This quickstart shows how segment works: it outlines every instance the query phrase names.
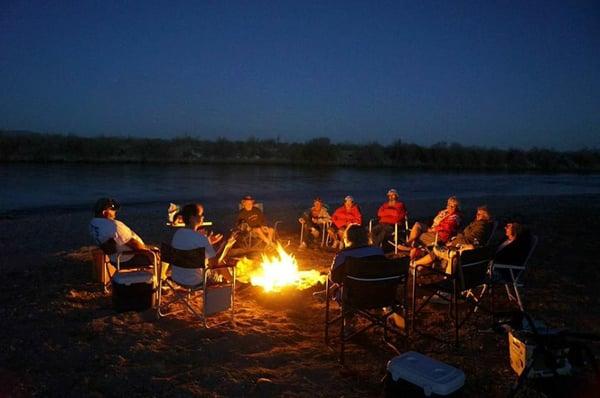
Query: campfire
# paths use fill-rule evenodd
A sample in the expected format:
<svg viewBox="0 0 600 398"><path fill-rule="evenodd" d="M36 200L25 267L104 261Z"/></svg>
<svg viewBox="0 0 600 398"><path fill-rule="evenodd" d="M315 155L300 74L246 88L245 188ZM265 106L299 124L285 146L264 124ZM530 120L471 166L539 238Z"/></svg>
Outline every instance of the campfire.
<svg viewBox="0 0 600 398"><path fill-rule="evenodd" d="M320 274L317 270L301 271L298 270L298 263L294 256L286 252L284 248L278 243L276 248L277 254L273 256L262 254L260 264L256 265L254 261L246 258L239 261L237 267L238 279L243 282L249 282L254 286L261 286L265 292L278 292L287 287L295 287L296 289L303 290L311 287L318 283L324 283L326 276Z"/></svg>

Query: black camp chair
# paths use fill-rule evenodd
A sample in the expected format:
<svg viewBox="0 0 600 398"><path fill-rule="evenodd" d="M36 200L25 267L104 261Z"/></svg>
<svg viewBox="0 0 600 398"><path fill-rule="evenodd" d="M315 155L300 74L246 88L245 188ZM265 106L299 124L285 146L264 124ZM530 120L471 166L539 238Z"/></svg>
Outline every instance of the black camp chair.
<svg viewBox="0 0 600 398"><path fill-rule="evenodd" d="M512 264L503 264L499 263L494 260L491 270L492 277L490 286L490 293L493 301L493 288L497 286L504 286L510 302L515 300L521 311L525 312L523 301L524 294L523 290L525 274L528 268L529 261L538 243L538 237L533 234L530 238L528 250L524 253L525 257L518 259Z"/></svg>
<svg viewBox="0 0 600 398"><path fill-rule="evenodd" d="M229 309L231 313L231 322L234 323L235 301L235 265L229 265L213 266L209 268L205 268L205 248L200 248L189 250L182 250L176 249L164 242L161 247L162 261L181 268L192 269L203 269L203 280L195 285L189 285L177 282L170 276L159 282L159 293L157 311L157 316L162 317L181 312L175 311L166 312L166 308L176 302L182 302L187 309L201 320L205 328L209 328L206 317ZM210 275L214 270L228 268L232 276L232 282L210 284ZM163 286L170 288L174 294L169 303L164 303L162 291ZM198 309L195 300L197 292L202 294L202 310ZM161 275L164 273L161 268Z"/></svg>
<svg viewBox="0 0 600 398"><path fill-rule="evenodd" d="M489 281L488 273L493 250L489 247L484 247L457 253L451 258L451 273L435 270L428 266L426 270L431 281L420 282L419 278L422 271L420 267L410 268L413 273L412 296L411 326L414 331L416 317L430 302L432 298L436 297L449 305L449 316L454 326L455 346L459 345L459 330L475 311L481 307L481 301L477 299L473 292L485 286ZM467 305L467 311L463 319L460 320L459 301ZM427 292L422 302L418 305L417 287Z"/></svg>
<svg viewBox="0 0 600 398"><path fill-rule="evenodd" d="M375 326L383 327L383 339L385 343L398 353L398 349L387 340L389 329L388 318L395 313L406 315L406 287L408 264L408 258L392 260L388 259L383 256L371 256L359 258L348 258L344 264L345 274L342 285L337 293L330 292L330 282L328 277L326 286L325 329L325 342L330 348L330 327L338 321L340 325L338 338L340 345L340 362L344 364L345 343L357 335ZM368 324L349 334L346 333L344 318L353 315L367 320ZM333 318L330 310L331 302L336 294L340 299L341 313ZM399 296L399 285L404 285L403 293Z"/></svg>

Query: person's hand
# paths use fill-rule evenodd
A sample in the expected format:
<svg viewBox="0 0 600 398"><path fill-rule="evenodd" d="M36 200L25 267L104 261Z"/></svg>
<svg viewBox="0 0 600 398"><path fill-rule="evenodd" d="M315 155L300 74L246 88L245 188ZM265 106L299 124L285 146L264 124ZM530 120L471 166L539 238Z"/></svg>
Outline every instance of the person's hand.
<svg viewBox="0 0 600 398"><path fill-rule="evenodd" d="M300 218L298 219L299 223L304 224L305 222L306 221L302 218Z"/></svg>
<svg viewBox="0 0 600 398"><path fill-rule="evenodd" d="M210 232L209 236L208 234L208 239L210 244L213 245L217 243L222 240L223 236L222 234L218 234L214 235L213 232Z"/></svg>
<svg viewBox="0 0 600 398"><path fill-rule="evenodd" d="M312 222L315 224L319 223L318 222L318 219L316 218L312 218Z"/></svg>

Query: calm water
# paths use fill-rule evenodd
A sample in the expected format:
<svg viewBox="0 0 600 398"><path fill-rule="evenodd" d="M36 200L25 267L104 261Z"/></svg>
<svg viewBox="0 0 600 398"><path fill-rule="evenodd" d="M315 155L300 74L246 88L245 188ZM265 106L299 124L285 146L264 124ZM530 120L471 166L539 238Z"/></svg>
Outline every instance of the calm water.
<svg viewBox="0 0 600 398"><path fill-rule="evenodd" d="M267 203L287 204L308 203L317 194L330 203L338 203L346 195L351 193L359 203L376 203L385 198L385 192L392 187L397 189L404 200L443 199L452 194L465 198L493 195L554 195L600 193L600 175L474 174L407 173L389 169L364 170L334 169L315 169L268 166L142 165L69 165L1 164L0 169L0 212L49 208L89 208L97 197L112 196L127 204L153 204L196 200L217 208L230 208L235 206L240 197L248 193Z"/></svg>

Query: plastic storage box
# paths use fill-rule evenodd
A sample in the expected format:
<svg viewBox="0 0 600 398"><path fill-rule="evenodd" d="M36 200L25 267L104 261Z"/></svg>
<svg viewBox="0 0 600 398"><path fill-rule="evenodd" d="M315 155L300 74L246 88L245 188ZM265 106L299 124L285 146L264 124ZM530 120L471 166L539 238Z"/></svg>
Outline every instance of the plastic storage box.
<svg viewBox="0 0 600 398"><path fill-rule="evenodd" d="M410 397L456 397L461 395L465 380L465 375L461 370L416 352L407 352L390 360L387 365L387 372L385 386L385 394L389 397L397 396Z"/></svg>
<svg viewBox="0 0 600 398"><path fill-rule="evenodd" d="M112 299L115 309L120 312L127 311L141 311L153 307L154 299L155 286L153 273L148 271L123 271L117 273L112 280Z"/></svg>

